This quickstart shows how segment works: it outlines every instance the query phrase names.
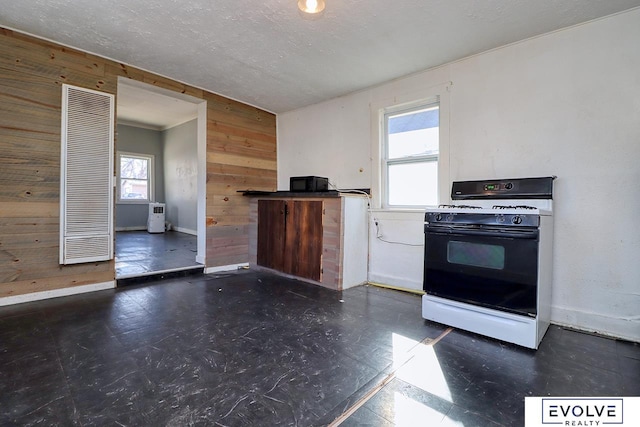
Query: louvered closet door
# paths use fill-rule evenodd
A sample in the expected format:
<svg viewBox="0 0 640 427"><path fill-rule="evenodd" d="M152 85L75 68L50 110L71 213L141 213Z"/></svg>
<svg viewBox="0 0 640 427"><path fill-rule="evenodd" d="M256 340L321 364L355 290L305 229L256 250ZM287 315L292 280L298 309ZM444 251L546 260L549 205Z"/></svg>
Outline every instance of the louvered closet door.
<svg viewBox="0 0 640 427"><path fill-rule="evenodd" d="M114 96L109 94L63 84L62 111L61 194L61 243L60 264L70 264L108 260L113 259L113 186Z"/></svg>

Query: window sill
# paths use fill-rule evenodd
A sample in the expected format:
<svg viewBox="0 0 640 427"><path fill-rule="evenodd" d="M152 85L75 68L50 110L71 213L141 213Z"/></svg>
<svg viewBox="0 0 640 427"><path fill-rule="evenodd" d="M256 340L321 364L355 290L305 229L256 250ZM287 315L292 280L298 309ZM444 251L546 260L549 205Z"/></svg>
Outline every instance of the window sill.
<svg viewBox="0 0 640 427"><path fill-rule="evenodd" d="M371 214L379 219L388 220L411 221L424 221L424 209L394 209L382 208L384 209L377 208L379 209L371 209Z"/></svg>
<svg viewBox="0 0 640 427"><path fill-rule="evenodd" d="M426 208L426 207L422 208L375 208L371 209L371 212L383 212L396 213L394 212L401 213L424 213Z"/></svg>

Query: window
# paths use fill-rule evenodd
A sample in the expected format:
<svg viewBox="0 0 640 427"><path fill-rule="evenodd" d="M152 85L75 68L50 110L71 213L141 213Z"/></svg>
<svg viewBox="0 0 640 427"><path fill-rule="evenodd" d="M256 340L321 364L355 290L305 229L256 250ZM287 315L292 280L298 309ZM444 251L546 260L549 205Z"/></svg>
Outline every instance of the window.
<svg viewBox="0 0 640 427"><path fill-rule="evenodd" d="M148 203L153 201L153 169L154 159L152 155L136 154L120 152L118 155L118 202L123 203Z"/></svg>
<svg viewBox="0 0 640 427"><path fill-rule="evenodd" d="M384 131L383 156L384 206L389 207L401 207L416 208L438 204L438 188L439 133L440 115L439 100L437 100L409 108L388 110L384 113L383 125Z"/></svg>

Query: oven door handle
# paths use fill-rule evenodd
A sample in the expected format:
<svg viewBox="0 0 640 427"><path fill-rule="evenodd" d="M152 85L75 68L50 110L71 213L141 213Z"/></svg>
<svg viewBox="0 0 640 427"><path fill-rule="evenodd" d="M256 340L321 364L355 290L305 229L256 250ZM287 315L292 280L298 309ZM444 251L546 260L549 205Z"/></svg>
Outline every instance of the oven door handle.
<svg viewBox="0 0 640 427"><path fill-rule="evenodd" d="M472 228L462 227L440 226L435 226L425 225L424 230L425 234L455 235L508 238L523 239L538 239L539 233L537 229L519 229L499 228L495 227L491 228Z"/></svg>

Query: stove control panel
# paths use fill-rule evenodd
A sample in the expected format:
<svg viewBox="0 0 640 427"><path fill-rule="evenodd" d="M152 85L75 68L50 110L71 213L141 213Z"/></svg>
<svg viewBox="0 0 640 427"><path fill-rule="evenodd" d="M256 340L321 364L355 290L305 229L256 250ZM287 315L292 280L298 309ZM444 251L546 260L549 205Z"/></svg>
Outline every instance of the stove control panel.
<svg viewBox="0 0 640 427"><path fill-rule="evenodd" d="M518 178L499 180L465 181L454 181L452 184L451 196L452 200L495 199L552 199L554 175L549 177Z"/></svg>
<svg viewBox="0 0 640 427"><path fill-rule="evenodd" d="M486 225L496 225L508 227L510 226L527 227L538 227L540 223L539 215L535 214L519 214L487 213L472 213L466 212L462 213L452 212L426 212L425 217L425 222L433 224Z"/></svg>
<svg viewBox="0 0 640 427"><path fill-rule="evenodd" d="M500 183L498 182L499 183L484 184L483 187L483 191L486 192L506 191L511 190L515 187L514 186L513 182Z"/></svg>

